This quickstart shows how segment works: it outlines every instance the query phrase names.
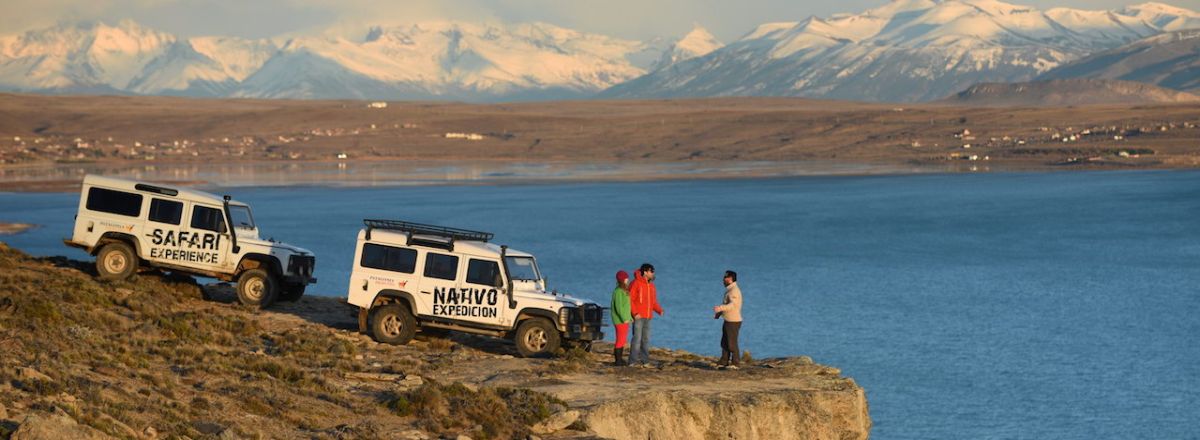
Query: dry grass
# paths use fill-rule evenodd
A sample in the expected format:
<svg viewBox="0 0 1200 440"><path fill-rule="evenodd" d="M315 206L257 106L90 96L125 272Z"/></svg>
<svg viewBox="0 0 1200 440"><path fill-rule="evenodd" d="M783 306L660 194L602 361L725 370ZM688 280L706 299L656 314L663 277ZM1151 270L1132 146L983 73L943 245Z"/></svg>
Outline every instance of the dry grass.
<svg viewBox="0 0 1200 440"><path fill-rule="evenodd" d="M128 436L123 426L139 428L154 426L160 433L195 437L202 435L191 423L199 419L234 421L230 413L277 412L281 404L253 408L260 399L280 396L282 401L333 392L320 378L297 365L298 357L252 355L253 349L266 344L259 328L250 318L195 301L202 297L198 286L190 277L141 275L128 282L98 282L85 273L86 266L60 259L35 260L5 247L0 250L0 266L7 268L0 276L0 302L12 304L0 318L7 356L0 372L0 383L8 383L20 392L4 403L22 402L36 407L61 408L80 421L111 435ZM17 367L31 367L50 379L21 379L15 376ZM226 381L230 384L220 393L211 393L205 386Z"/></svg>
<svg viewBox="0 0 1200 440"><path fill-rule="evenodd" d="M394 397L387 405L399 415L415 417L418 425L432 432L444 435L465 432L473 438L488 439L525 438L529 433L528 427L551 416L554 405L566 407L564 402L546 394L522 389L504 388L483 388L475 391L459 383L444 385L431 380L415 389Z"/></svg>
<svg viewBox="0 0 1200 440"><path fill-rule="evenodd" d="M310 323L271 329L264 328L260 313L205 300L193 278L145 273L128 282L99 282L89 273L91 265L58 258L36 259L0 245L0 319L0 403L11 409L51 411L61 409L80 422L117 437L128 437L153 427L162 438L179 437L203 438L228 429L242 437L379 438L414 425L443 432L476 430L477 438L507 438L527 431L522 422L540 416L548 396L523 396L514 391L485 390L477 393L460 386L429 386L403 398L416 403L403 410L395 395L346 383L346 372L369 370L383 373L420 375L428 366L422 355L450 357L450 340L435 338L430 351L388 358L384 366L362 359L366 342L356 343L324 326ZM471 422L434 422L447 411L462 415ZM18 376L27 366L47 378ZM14 426L0 424L0 438L7 438ZM379 360L381 352L371 351L368 357Z"/></svg>

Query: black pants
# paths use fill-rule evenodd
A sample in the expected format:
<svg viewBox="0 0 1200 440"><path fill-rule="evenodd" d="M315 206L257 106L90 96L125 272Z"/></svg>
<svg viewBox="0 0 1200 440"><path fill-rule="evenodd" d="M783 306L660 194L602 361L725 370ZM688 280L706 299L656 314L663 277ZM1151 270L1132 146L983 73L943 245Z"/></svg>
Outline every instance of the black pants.
<svg viewBox="0 0 1200 440"><path fill-rule="evenodd" d="M742 322L729 322L724 322L721 342L722 354L720 363L738 365L740 358L740 354L738 346L738 336Z"/></svg>

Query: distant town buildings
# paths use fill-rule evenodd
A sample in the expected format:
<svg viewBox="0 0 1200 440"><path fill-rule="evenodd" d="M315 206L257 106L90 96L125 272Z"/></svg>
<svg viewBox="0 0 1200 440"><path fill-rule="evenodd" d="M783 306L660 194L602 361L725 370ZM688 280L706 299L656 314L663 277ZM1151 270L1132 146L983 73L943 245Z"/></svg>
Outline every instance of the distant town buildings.
<svg viewBox="0 0 1200 440"><path fill-rule="evenodd" d="M457 139L476 140L480 140L484 139L484 135L476 133L469 133L449 132L445 133L444 137L448 139Z"/></svg>

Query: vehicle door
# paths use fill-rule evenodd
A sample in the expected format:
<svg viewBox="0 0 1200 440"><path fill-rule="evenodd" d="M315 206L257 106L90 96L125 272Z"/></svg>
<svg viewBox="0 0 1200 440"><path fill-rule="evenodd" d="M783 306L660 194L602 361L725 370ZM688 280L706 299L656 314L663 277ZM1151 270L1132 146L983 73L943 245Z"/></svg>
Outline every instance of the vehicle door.
<svg viewBox="0 0 1200 440"><path fill-rule="evenodd" d="M462 282L458 283L460 297L466 297L466 301L460 301L468 304L472 309L468 320L496 325L506 324L504 313L506 306L506 297L501 289L502 285L500 265L498 261L484 258L466 257L467 261L464 263L466 270Z"/></svg>
<svg viewBox="0 0 1200 440"><path fill-rule="evenodd" d="M352 271L350 283L350 295L355 299L354 303L370 305L378 294L385 290L394 290L414 295L416 310L411 311L416 314L429 314L429 302L417 295L418 279L416 272L418 252L414 249L391 246L376 243L362 242L354 270ZM365 294L366 298L359 297Z"/></svg>
<svg viewBox="0 0 1200 440"><path fill-rule="evenodd" d="M477 315L480 309L474 307L471 301L474 297L460 293L462 266L467 263L459 256L433 251L425 251L424 256L423 276L420 284L421 297L430 299L432 317L461 321L476 322L481 321Z"/></svg>
<svg viewBox="0 0 1200 440"><path fill-rule="evenodd" d="M236 262L232 261L231 257L232 241L230 236L232 232L227 226L223 209L218 205L209 205L192 202L191 207L191 213L188 221L176 240L180 252L178 261L189 266L216 272L228 272Z"/></svg>
<svg viewBox="0 0 1200 440"><path fill-rule="evenodd" d="M170 264L178 264L178 258L182 256L182 252L177 252L180 248L178 241L181 232L186 230L183 225L183 216L185 209L185 202L156 197L150 197L150 204L144 229L144 236L143 243L147 244L143 257L152 262Z"/></svg>

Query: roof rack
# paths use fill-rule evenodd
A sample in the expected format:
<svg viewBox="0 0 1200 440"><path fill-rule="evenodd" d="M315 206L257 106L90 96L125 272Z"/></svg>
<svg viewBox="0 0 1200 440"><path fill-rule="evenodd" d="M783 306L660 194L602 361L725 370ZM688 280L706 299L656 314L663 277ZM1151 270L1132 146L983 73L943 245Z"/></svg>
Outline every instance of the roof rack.
<svg viewBox="0 0 1200 440"><path fill-rule="evenodd" d="M394 220L372 219L363 219L364 224L367 228L366 237L369 241L372 229L379 229L404 232L411 242L413 234L428 235L445 238L449 240L448 244L452 247L455 240L479 241L488 242L495 236L491 233L455 228Z"/></svg>

